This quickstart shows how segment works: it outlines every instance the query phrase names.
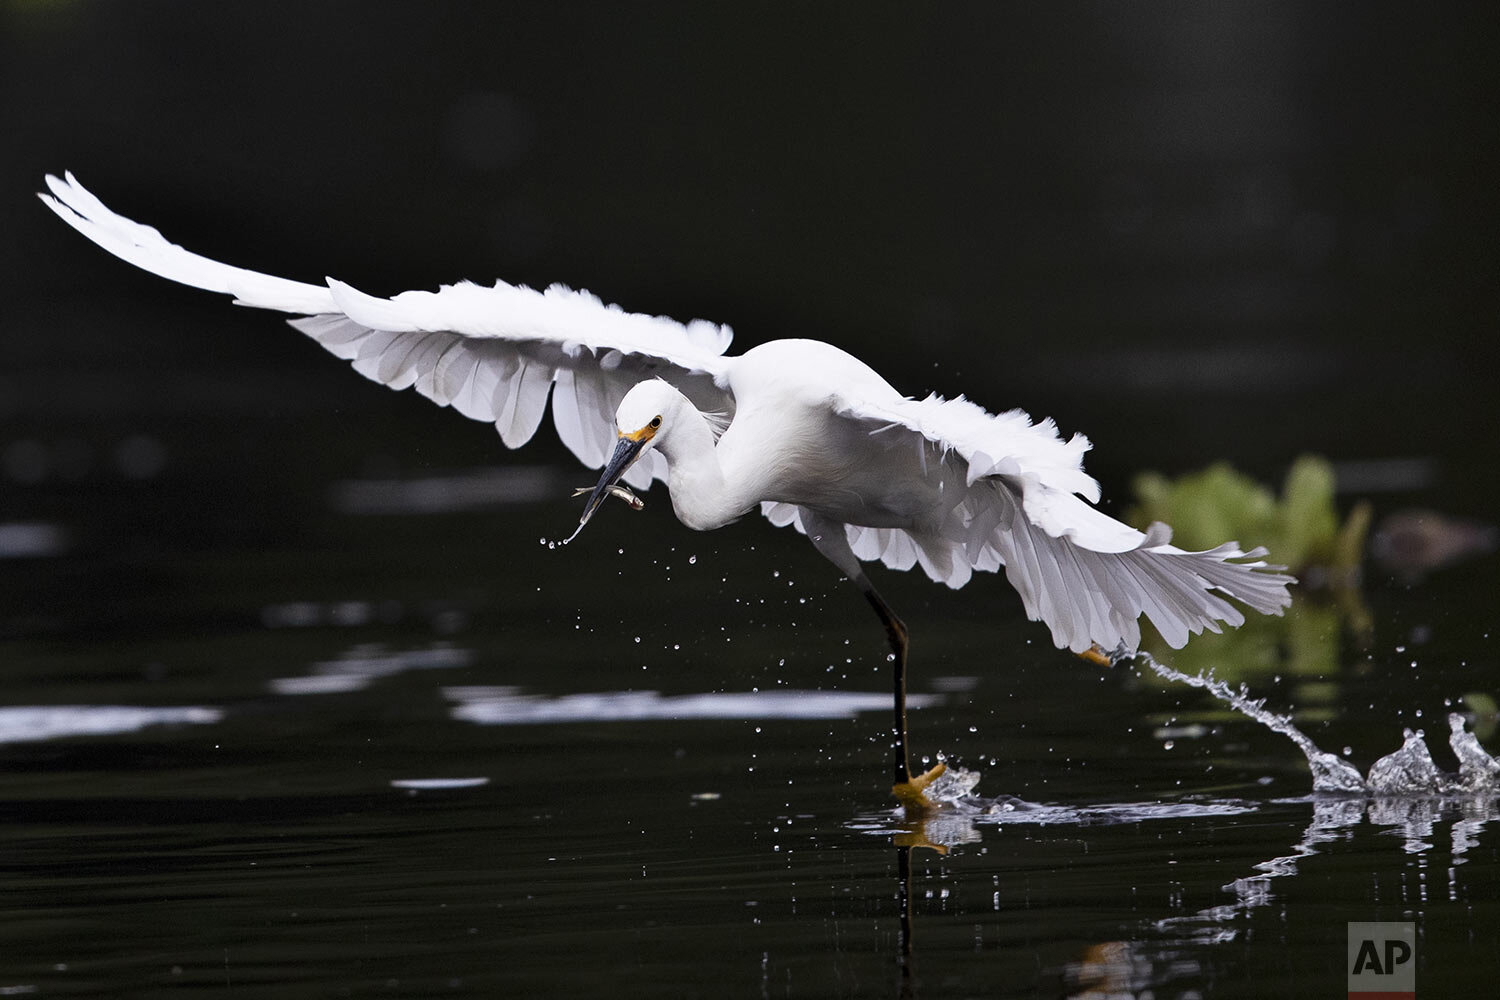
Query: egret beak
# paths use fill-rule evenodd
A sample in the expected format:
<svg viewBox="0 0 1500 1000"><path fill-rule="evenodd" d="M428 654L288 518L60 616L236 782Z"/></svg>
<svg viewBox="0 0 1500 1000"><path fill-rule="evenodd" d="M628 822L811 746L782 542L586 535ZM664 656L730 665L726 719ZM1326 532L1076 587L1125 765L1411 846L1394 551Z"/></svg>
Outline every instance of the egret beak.
<svg viewBox="0 0 1500 1000"><path fill-rule="evenodd" d="M593 515L596 510L609 495L609 489L624 473L639 455L648 438L621 436L618 441L617 446L606 464L600 479L588 499L580 519L578 527L568 541L576 537Z"/></svg>

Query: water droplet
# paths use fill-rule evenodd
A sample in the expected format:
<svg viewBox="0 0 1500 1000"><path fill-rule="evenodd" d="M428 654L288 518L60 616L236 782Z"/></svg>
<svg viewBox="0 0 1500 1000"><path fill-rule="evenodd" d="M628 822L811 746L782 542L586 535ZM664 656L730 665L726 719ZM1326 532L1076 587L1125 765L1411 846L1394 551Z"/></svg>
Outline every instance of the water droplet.
<svg viewBox="0 0 1500 1000"><path fill-rule="evenodd" d="M1172 750L1176 743L1172 740L1166 740L1163 744L1163 750Z"/></svg>
<svg viewBox="0 0 1500 1000"><path fill-rule="evenodd" d="M689 565L696 564L697 560L696 555L690 555L688 561Z"/></svg>

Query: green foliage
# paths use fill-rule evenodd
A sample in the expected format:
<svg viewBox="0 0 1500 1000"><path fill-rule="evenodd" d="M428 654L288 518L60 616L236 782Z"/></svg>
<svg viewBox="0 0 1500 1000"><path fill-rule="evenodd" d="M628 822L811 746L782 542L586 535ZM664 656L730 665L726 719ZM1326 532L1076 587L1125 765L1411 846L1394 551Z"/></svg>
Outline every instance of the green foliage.
<svg viewBox="0 0 1500 1000"><path fill-rule="evenodd" d="M1334 499L1335 476L1329 463L1318 456L1299 456L1288 472L1279 498L1266 487L1222 462L1171 481L1158 473L1142 473L1133 484L1139 502L1127 512L1126 519L1142 529L1152 521L1164 521L1174 528L1174 543L1186 549L1207 549L1234 538L1245 547L1264 546L1271 552L1270 561L1287 566L1295 573L1317 566L1335 581L1357 570L1369 521L1368 506L1360 504L1341 525Z"/></svg>
<svg viewBox="0 0 1500 1000"><path fill-rule="evenodd" d="M1500 723L1500 706L1490 693L1474 691L1462 695L1462 700L1469 709L1473 717L1471 728L1478 739L1487 740L1494 735Z"/></svg>
<svg viewBox="0 0 1500 1000"><path fill-rule="evenodd" d="M1317 456L1301 456L1290 467L1279 497L1269 488L1223 463L1172 480L1155 473L1142 474L1134 483L1138 503L1127 512L1126 519L1141 529L1156 520L1173 525L1173 543L1190 550L1208 549L1233 539L1246 549L1264 545L1271 563L1286 566L1301 579L1299 589L1326 587L1330 603L1297 599L1284 616L1249 614L1243 627L1197 636L1182 650L1168 650L1148 629L1146 646L1187 674L1210 669L1226 681L1275 672L1300 678L1300 702L1319 701L1319 689L1308 682L1337 675L1342 633L1346 627L1357 636L1367 636L1371 623L1355 587L1371 513L1368 504L1359 503L1341 523L1334 500L1335 479L1331 464Z"/></svg>

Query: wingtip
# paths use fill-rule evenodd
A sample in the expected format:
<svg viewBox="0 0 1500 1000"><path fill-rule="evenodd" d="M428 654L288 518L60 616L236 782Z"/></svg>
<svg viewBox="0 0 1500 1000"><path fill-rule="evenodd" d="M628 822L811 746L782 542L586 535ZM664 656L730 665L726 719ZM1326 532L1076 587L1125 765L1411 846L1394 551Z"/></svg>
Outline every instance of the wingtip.
<svg viewBox="0 0 1500 1000"><path fill-rule="evenodd" d="M44 200L55 203L60 199L60 189L66 185L54 175L49 173L44 176L44 183L49 193L38 192L38 196Z"/></svg>
<svg viewBox="0 0 1500 1000"><path fill-rule="evenodd" d="M87 221L81 213L69 203L63 191L58 189L62 186L53 175L47 175L46 179L52 192L36 192L38 199L51 211L70 226L81 231Z"/></svg>
<svg viewBox="0 0 1500 1000"><path fill-rule="evenodd" d="M70 171L64 171L62 178L50 173L44 175L44 180L50 192L60 201L64 203L69 203L69 196L75 192L85 190Z"/></svg>

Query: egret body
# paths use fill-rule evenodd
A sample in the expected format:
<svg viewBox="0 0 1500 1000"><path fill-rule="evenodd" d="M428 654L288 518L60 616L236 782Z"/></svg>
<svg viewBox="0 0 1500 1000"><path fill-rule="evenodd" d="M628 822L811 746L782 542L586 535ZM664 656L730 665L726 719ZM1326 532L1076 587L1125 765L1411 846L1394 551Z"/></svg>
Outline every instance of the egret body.
<svg viewBox="0 0 1500 1000"><path fill-rule="evenodd" d="M865 594L885 626L894 656L894 775L899 789L911 790L905 719L907 628L876 591L860 564L877 559L900 571L919 565L931 578L957 589L977 570L1005 572L1030 618L1046 623L1056 646L1080 653L1137 648L1143 614L1175 648L1195 633L1245 621L1230 597L1261 613L1282 613L1293 580L1234 542L1196 553L1173 546L1165 524L1140 532L1098 511L1099 487L1081 468L1087 438L1062 439L1050 419L1035 424L1020 410L994 415L963 399L907 399L858 358L814 340L772 340L735 357L725 355L732 335L725 326L633 314L559 285L541 292L500 282L488 288L468 283L377 299L336 280L309 284L240 269L192 253L108 209L70 175L46 178L50 193L39 197L65 221L111 253L143 269L185 284L234 296L237 303L299 315L290 323L374 381L416 391L471 418L494 422L504 444L516 448L534 436L549 400L561 440L587 465L604 470L580 517L581 530L620 480L640 489L665 479L676 516L691 529L711 531L759 509L777 526L793 525Z"/></svg>

